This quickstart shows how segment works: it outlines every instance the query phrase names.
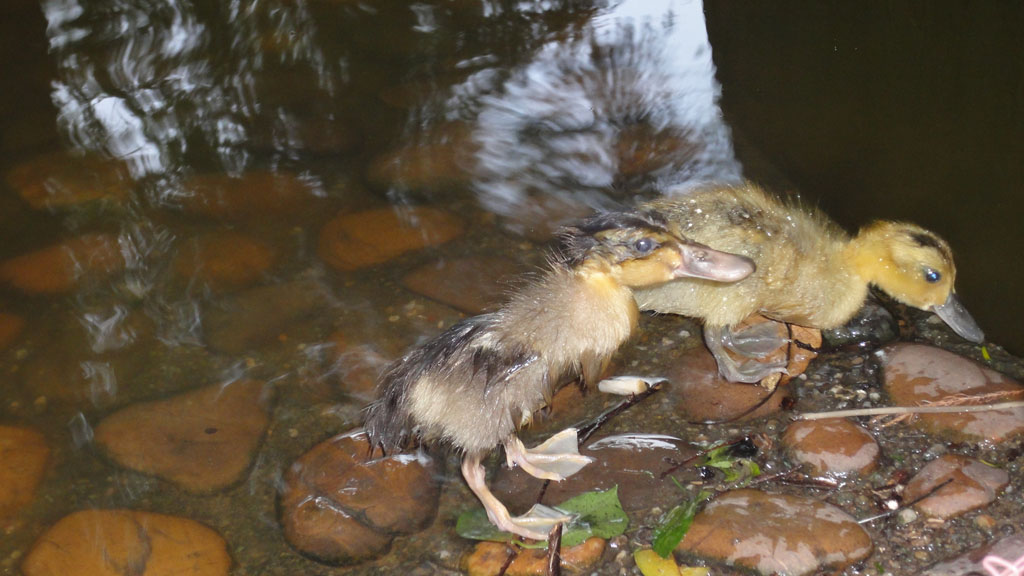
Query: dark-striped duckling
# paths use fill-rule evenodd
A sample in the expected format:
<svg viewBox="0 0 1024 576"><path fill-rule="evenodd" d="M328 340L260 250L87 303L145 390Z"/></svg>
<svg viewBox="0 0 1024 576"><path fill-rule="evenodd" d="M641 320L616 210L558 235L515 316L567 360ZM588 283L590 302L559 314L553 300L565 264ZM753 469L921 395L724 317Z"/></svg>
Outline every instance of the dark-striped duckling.
<svg viewBox="0 0 1024 576"><path fill-rule="evenodd" d="M409 439L447 444L463 453L462 473L470 488L483 504L491 521L500 529L528 538L543 539L547 533L536 528L547 523L526 517L513 518L487 487L482 459L500 444L505 448L507 462L541 479L562 480L586 465L591 459L579 455L573 440L565 451L565 434L531 451L517 437L517 429L530 421L533 413L547 404L557 385L580 375L585 383L598 379L611 355L629 338L637 324L639 312L631 288L654 285L685 276L715 282L732 282L746 277L755 269L748 259L712 250L668 233L665 220L656 213L636 212L598 215L562 232L564 249L551 258L551 265L540 277L515 293L497 311L465 319L424 345L412 350L385 370L378 385L378 398L368 407L365 426L372 442L388 451L399 449ZM569 429L569 440L575 439L575 430Z"/></svg>

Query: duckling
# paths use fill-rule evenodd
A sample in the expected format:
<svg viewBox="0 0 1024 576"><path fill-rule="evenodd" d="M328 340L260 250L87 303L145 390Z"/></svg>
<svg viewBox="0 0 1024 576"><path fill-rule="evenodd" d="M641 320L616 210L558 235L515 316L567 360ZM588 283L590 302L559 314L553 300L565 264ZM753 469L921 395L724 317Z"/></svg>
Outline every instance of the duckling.
<svg viewBox="0 0 1024 576"><path fill-rule="evenodd" d="M722 251L747 256L754 261L758 270L740 283L721 284L699 280L680 280L636 291L639 308L703 319L705 342L717 360L720 374L730 381L756 382L775 372L785 372L783 365L750 361L736 362L725 352L726 348L750 357L761 357L784 343L762 331L731 331L745 318L756 312L775 320L823 330L839 326L851 319L862 305L872 284L904 304L934 312L961 337L973 342L982 342L984 334L954 293L955 268L951 250L944 240L917 225L902 222L882 221L867 225L852 238L820 212L774 196L751 183L733 187L709 187L647 203L642 208L664 215L672 232Z"/></svg>
<svg viewBox="0 0 1024 576"><path fill-rule="evenodd" d="M753 272L753 264L746 258L718 252L667 233L664 220L655 214L641 212L602 214L562 231L564 250L550 259L550 267L536 280L513 294L508 302L495 311L463 320L419 348L413 349L386 369L378 383L378 398L368 407L365 426L372 442L387 451L400 448L410 437L447 444L463 453L461 470L466 482L485 507L490 521L500 529L531 539L547 538L528 517L513 518L486 486L482 459L499 444L504 447L508 466L520 465L527 473L542 479L563 480L591 461L576 451L575 430L571 429L534 449L527 449L517 436L517 428L530 422L533 412L546 405L562 378L582 376L583 382L595 382L615 350L631 336L640 316L630 287L653 285L684 276L724 282L738 281Z"/></svg>

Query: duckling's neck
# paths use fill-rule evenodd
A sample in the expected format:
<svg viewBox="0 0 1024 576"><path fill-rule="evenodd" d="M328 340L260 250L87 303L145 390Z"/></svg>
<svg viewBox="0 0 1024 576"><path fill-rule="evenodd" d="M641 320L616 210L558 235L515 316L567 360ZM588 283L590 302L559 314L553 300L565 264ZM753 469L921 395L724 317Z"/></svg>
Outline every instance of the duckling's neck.
<svg viewBox="0 0 1024 576"><path fill-rule="evenodd" d="M573 268L557 267L545 274L540 281L518 292L500 312L503 336L539 353L549 364L553 372L563 372L579 369L581 362L601 360L611 355L631 334L638 320L638 311L630 290L614 279L611 266L604 262L588 260Z"/></svg>

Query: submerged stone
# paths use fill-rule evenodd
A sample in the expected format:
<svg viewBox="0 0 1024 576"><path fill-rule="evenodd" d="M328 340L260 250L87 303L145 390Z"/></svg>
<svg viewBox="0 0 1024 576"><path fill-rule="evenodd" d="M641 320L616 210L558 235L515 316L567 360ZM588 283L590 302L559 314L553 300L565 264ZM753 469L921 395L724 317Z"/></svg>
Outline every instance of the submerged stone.
<svg viewBox="0 0 1024 576"><path fill-rule="evenodd" d="M216 576L229 574L231 562L224 539L212 529L192 520L161 514L129 510L82 510L61 519L38 539L22 563L21 570L25 576L65 576L71 574L95 576L167 576Z"/></svg>
<svg viewBox="0 0 1024 576"><path fill-rule="evenodd" d="M950 518L984 506L994 501L998 493L1009 484L1009 476L1006 471L985 464L978 460L963 456L947 454L929 463L909 481L903 495L905 501L912 501L924 496L946 481L950 482L927 497L917 503L913 506L925 514L942 518Z"/></svg>
<svg viewBox="0 0 1024 576"><path fill-rule="evenodd" d="M772 574L795 576L815 573L827 568L835 571L868 557L872 550L872 543L869 536L853 517L833 505L814 499L789 495L771 494L751 489L740 489L725 493L709 503L696 517L677 550L703 558L753 570L765 575Z"/></svg>
<svg viewBox="0 0 1024 576"><path fill-rule="evenodd" d="M829 419L831 420L797 422L789 426L783 435L782 442L793 460L808 467L813 475L840 478L866 474L877 467L880 451L879 447L873 436L864 428L844 419Z"/></svg>
<svg viewBox="0 0 1024 576"><path fill-rule="evenodd" d="M69 207L99 200L123 201L130 192L131 180L125 167L119 162L94 155L79 155L56 152L33 157L16 165L5 174L6 182L34 209L53 209Z"/></svg>
<svg viewBox="0 0 1024 576"><path fill-rule="evenodd" d="M402 279L403 285L410 290L453 307L469 314L478 314L488 309L494 309L504 300L510 289L509 282L521 268L512 260L496 258L469 257L457 259L445 259L416 268Z"/></svg>
<svg viewBox="0 0 1024 576"><path fill-rule="evenodd" d="M279 510L285 539L297 550L321 561L336 564L348 564L366 560L386 552L395 534L408 534L418 531L431 522L436 513L440 492L433 461L426 456L398 454L384 457L379 450L371 450L364 432L360 430L336 436L318 444L295 461L285 474L279 497Z"/></svg>
<svg viewBox="0 0 1024 576"><path fill-rule="evenodd" d="M223 290L239 288L251 284L261 277L276 261L276 253L270 246L250 236L232 231L222 231L191 238L185 241L174 260L174 269L182 278L199 280L215 290Z"/></svg>
<svg viewBox="0 0 1024 576"><path fill-rule="evenodd" d="M950 405L969 396L980 397L974 404L1007 402L1020 399L1024 386L1008 377L973 361L941 349L921 344L896 344L885 349L883 357L885 365L885 387L894 405L907 406L942 403ZM1024 433L1024 407L1006 409L972 412L915 415L912 421L914 426L928 433L947 436L959 441L980 442L996 444Z"/></svg>
<svg viewBox="0 0 1024 576"><path fill-rule="evenodd" d="M77 288L83 280L103 278L123 269L126 264L116 235L98 233L79 236L51 246L18 256L0 263L0 280L13 286L24 292L34 294L55 294L71 292Z"/></svg>
<svg viewBox="0 0 1024 576"><path fill-rule="evenodd" d="M469 178L465 168L473 163L473 152L475 145L472 140L470 127L462 123L450 123L432 132L421 135L416 142L380 155L372 160L367 171L367 179L376 186L383 187L398 185L408 188L424 188L453 185L465 181Z"/></svg>
<svg viewBox="0 0 1024 576"><path fill-rule="evenodd" d="M4 312L0 312L0 351L8 348L20 335L25 324L24 318L18 315Z"/></svg>
<svg viewBox="0 0 1024 576"><path fill-rule="evenodd" d="M219 352L234 355L239 355L275 341L294 323L327 307L326 292L318 282L300 279L288 283L252 288L219 301L204 313L203 325L208 346Z"/></svg>
<svg viewBox="0 0 1024 576"><path fill-rule="evenodd" d="M238 177L222 174L205 174L193 176L182 184L185 193L178 201L183 210L190 213L208 216L235 218L260 217L277 217L295 212L306 206L315 198L313 186L304 179L289 173L256 171L245 173Z"/></svg>
<svg viewBox="0 0 1024 576"><path fill-rule="evenodd" d="M191 492L206 493L220 490L241 480L249 468L269 424L269 413L262 382L245 380L209 386L161 400L140 403L121 409L102 420L95 430L95 441L105 454L121 466L163 478Z"/></svg>
<svg viewBox="0 0 1024 576"><path fill-rule="evenodd" d="M395 207L340 214L324 226L320 233L318 252L321 259L338 270L349 271L385 262L407 252L445 243L462 234L464 226L455 216L443 211L426 207Z"/></svg>
<svg viewBox="0 0 1024 576"><path fill-rule="evenodd" d="M17 513L34 499L36 489L46 470L50 452L49 448L42 434L27 428L0 426L0 531L13 523Z"/></svg>

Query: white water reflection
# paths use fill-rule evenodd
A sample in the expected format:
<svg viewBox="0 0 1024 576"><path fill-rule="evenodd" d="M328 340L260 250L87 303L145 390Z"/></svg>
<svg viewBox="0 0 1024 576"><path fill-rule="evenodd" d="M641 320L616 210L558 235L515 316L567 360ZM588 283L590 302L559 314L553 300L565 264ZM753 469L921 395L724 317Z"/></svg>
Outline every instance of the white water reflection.
<svg viewBox="0 0 1024 576"><path fill-rule="evenodd" d="M486 208L525 223L534 221L542 194L549 205L553 195L562 206L605 207L634 193L655 192L671 185L740 180L742 170L733 152L730 134L718 107L720 88L715 79L701 2L629 0L595 17L580 34L565 35L545 44L527 65L514 71L498 87L481 81L481 74L476 75L454 92L472 93L474 88L491 92L479 95L480 106L473 133L476 149L474 172L476 190Z"/></svg>

